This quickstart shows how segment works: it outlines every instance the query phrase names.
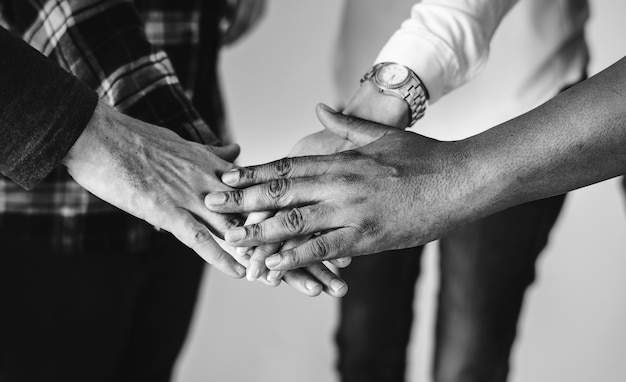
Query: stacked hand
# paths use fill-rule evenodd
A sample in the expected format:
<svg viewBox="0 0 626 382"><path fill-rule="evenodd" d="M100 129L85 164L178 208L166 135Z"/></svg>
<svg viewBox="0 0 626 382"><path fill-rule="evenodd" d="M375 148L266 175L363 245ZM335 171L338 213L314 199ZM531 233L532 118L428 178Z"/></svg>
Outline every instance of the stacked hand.
<svg viewBox="0 0 626 382"><path fill-rule="evenodd" d="M119 113L100 103L87 127L63 161L74 179L93 194L127 212L171 233L182 242L194 250L204 259L229 276L241 278L246 274L246 261L225 251L217 243L228 228L239 226L244 222L240 215L216 213L205 209L203 197L210 192L232 190L220 180L220 175L236 167L231 162L238 156L239 148L234 145L222 147L202 145L184 140L169 130L142 122ZM308 295L317 295L324 289L335 295L345 294L345 283L332 273L317 266L312 268L312 274L298 270L286 275L288 282L298 290Z"/></svg>
<svg viewBox="0 0 626 382"><path fill-rule="evenodd" d="M341 257L362 255L419 245L439 237L449 230L468 220L472 210L481 208L480 194L473 185L472 169L465 166L463 142L440 142L408 132L336 113L325 107L318 107L318 117L326 129L348 142L361 148L326 156L287 158L267 164L230 171L222 176L224 183L239 190L210 193L205 200L208 209L221 213L241 213L272 210L288 210L262 222L229 230L224 237L229 244L247 247L285 241L322 232L294 248L286 248L266 259L265 264L270 270L282 271Z"/></svg>
<svg viewBox="0 0 626 382"><path fill-rule="evenodd" d="M408 122L408 107L402 99L382 95L373 84L366 82L358 90L345 110L347 114L356 116L388 125L402 127L406 126ZM238 253L246 256L249 261L247 268L247 279L252 281L260 278L272 282L283 277L283 271L267 271L264 260L278 251L297 247L310 239L312 235L310 234L288 240L283 243L278 242L251 248L247 247L238 247ZM306 137L299 141L289 153L288 157L297 157L311 155L328 155L359 148L355 143L334 134L328 130L322 130ZM288 212L284 211L267 211L250 213L245 225L257 224L276 215L281 216ZM339 268L348 266L351 261L350 256L329 261ZM371 141L367 139L360 144L367 144ZM321 266L319 263L310 266Z"/></svg>
<svg viewBox="0 0 626 382"><path fill-rule="evenodd" d="M281 242L270 243L254 247L241 247L237 249L238 254L244 257L247 262L247 278L251 281L259 279L268 285L273 286L281 279L292 285L293 276L300 276L307 273L318 278L328 278L332 273L325 265L320 263L308 265L296 273L292 271L287 272L277 271L268 271L265 265L265 259L279 251L296 247L309 239L311 235L302 236ZM355 146L348 141L340 138L328 131L324 130L308 136L304 138L296 144L288 157L294 157L312 154L324 155L344 151ZM274 216L283 216L287 211L264 211L251 213L246 220L246 225L256 224ZM335 281L329 284L330 288L325 289L328 294L337 297L343 296L347 291L346 284L342 281ZM347 266L350 262L350 257L331 260L332 264L340 268Z"/></svg>

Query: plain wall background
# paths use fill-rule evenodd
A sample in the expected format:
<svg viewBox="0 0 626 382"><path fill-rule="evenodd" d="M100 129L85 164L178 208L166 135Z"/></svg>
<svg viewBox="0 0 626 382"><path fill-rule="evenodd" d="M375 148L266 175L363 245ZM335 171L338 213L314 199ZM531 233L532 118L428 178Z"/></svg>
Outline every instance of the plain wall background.
<svg viewBox="0 0 626 382"><path fill-rule="evenodd" d="M512 363L511 381L607 381L623 381L626 374L626 327L626 305L623 301L626 289L626 213L619 180L612 180L571 193L551 237L550 244L538 262L538 279L527 295ZM335 0L270 1L266 18L260 27L243 42L224 52L222 63L225 92L235 139L242 147L241 165L265 162L284 156L300 137L320 129L313 112L316 102L334 102L332 78L332 57L343 3ZM336 380L334 369L335 355L333 341L337 301L327 296L311 299L299 294L286 285L272 290L258 283L230 279L212 270L207 273L193 326L175 378L179 382L220 381L290 381L315 382ZM587 32L592 55L591 75L622 57L626 52L622 36L626 35L623 17L626 13L626 3L618 0L591 1L592 18ZM436 247L429 244L424 260L427 264L419 285L419 298L416 304L418 322L412 338L409 376L411 381L429 381L433 296L436 291Z"/></svg>

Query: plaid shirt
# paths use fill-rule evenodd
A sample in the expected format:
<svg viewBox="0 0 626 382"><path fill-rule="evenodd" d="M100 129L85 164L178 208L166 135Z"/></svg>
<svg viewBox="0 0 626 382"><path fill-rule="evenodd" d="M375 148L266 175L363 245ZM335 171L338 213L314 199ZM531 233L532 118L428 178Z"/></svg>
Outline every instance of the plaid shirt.
<svg viewBox="0 0 626 382"><path fill-rule="evenodd" d="M221 1L177 0L0 0L0 9L3 25L95 90L102 101L133 117L171 129L184 138L203 143L215 143L223 131L222 109L215 73L219 36L218 25L222 9ZM0 239L11 246L29 246L48 252L65 254L117 250L137 251L146 248L155 232L152 227L95 197L73 181L64 168L59 168L32 191L26 191L7 178L0 177ZM210 123L216 134L211 131L204 120ZM194 104L204 106L197 109Z"/></svg>

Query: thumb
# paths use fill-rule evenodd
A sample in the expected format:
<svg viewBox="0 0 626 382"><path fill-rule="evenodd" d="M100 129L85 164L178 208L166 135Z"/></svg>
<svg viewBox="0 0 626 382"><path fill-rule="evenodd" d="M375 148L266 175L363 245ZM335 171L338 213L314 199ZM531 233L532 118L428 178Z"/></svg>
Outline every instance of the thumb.
<svg viewBox="0 0 626 382"><path fill-rule="evenodd" d="M319 120L326 129L337 136L354 144L360 147L367 145L379 139L388 134L399 132L400 130L396 128L361 119L353 116L347 116L337 112L323 104L318 104L316 111L317 116Z"/></svg>
<svg viewBox="0 0 626 382"><path fill-rule="evenodd" d="M220 158L229 162L233 162L238 157L240 153L240 149L239 145L235 144L231 144L223 146L211 146L211 151L215 153Z"/></svg>

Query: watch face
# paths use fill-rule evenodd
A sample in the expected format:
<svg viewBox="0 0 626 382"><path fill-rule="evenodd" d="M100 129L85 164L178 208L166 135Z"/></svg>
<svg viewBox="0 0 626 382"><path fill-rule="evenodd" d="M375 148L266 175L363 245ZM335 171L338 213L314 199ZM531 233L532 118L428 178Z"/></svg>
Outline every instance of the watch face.
<svg viewBox="0 0 626 382"><path fill-rule="evenodd" d="M384 66L379 69L376 75L376 78L380 84L386 87L390 88L399 87L409 78L410 74L408 69L402 65L393 63Z"/></svg>

